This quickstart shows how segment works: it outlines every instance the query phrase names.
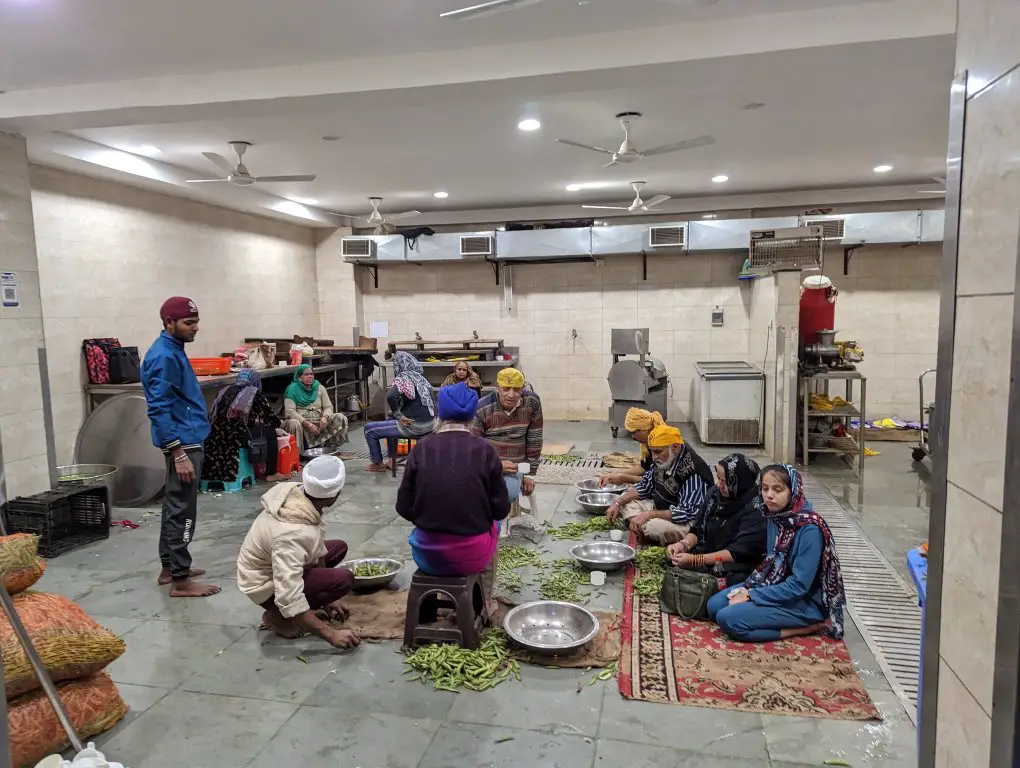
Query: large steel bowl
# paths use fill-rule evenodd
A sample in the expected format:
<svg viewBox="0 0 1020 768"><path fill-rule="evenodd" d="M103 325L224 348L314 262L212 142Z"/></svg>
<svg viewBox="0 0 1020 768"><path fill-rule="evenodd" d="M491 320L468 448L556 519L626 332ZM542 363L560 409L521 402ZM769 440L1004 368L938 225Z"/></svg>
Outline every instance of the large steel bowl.
<svg viewBox="0 0 1020 768"><path fill-rule="evenodd" d="M636 552L634 548L621 542L607 541L593 541L575 545L570 550L570 555L582 566L590 570L611 571L618 570L635 558Z"/></svg>
<svg viewBox="0 0 1020 768"><path fill-rule="evenodd" d="M601 491L603 492L592 492L582 493L577 496L576 500L580 507L586 512L593 515L606 515L609 506L619 498L618 494L609 492Z"/></svg>
<svg viewBox="0 0 1020 768"><path fill-rule="evenodd" d="M627 490L628 486L623 484L607 484L604 486L600 485L600 481L597 477L576 482L576 487L580 493L601 492L616 494L621 494Z"/></svg>
<svg viewBox="0 0 1020 768"><path fill-rule="evenodd" d="M530 652L551 655L564 655L581 648L599 633L599 620L586 609L573 603L553 601L538 601L514 607L505 616L503 626L509 638Z"/></svg>
<svg viewBox="0 0 1020 768"><path fill-rule="evenodd" d="M346 567L353 572L358 565L370 565L383 566L387 568L387 573L376 576L354 576L354 589L360 589L375 588L387 585L392 581L403 568L403 562L392 558L366 557L343 562L341 567Z"/></svg>

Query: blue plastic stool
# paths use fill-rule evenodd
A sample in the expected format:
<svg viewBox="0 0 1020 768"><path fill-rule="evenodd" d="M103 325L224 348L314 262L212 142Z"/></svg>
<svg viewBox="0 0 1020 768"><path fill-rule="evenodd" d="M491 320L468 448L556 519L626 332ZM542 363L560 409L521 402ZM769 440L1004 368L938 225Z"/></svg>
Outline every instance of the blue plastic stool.
<svg viewBox="0 0 1020 768"><path fill-rule="evenodd" d="M241 448L239 453L238 472L237 476L233 481L201 480L200 489L202 493L238 493L247 487L253 487L256 483L254 467L250 461L247 448Z"/></svg>

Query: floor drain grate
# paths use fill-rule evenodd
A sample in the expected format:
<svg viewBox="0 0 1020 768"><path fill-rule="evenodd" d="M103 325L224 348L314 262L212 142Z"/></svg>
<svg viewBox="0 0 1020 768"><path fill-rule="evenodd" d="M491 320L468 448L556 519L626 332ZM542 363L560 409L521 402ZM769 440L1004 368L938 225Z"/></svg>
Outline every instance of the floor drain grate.
<svg viewBox="0 0 1020 768"><path fill-rule="evenodd" d="M564 459L558 458L554 459L542 457L540 461L540 466L549 466L573 468L600 469L603 465L601 455L574 458Z"/></svg>
<svg viewBox="0 0 1020 768"><path fill-rule="evenodd" d="M920 660L921 612L916 595L848 516L840 505L822 485L807 475L804 479L805 495L812 501L815 511L826 520L835 537L847 595L848 612L861 633L911 720L916 723L918 669Z"/></svg>

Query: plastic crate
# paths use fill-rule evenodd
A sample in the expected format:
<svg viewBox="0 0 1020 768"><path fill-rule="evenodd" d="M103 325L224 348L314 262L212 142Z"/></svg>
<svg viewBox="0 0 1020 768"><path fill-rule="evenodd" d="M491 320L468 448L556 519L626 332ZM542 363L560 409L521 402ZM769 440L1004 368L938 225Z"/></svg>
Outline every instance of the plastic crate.
<svg viewBox="0 0 1020 768"><path fill-rule="evenodd" d="M108 488L98 487L64 487L27 497L16 498L9 502L7 514L8 529L11 533L21 532L39 535L38 553L45 558L51 558L86 545L109 537L111 521Z"/></svg>

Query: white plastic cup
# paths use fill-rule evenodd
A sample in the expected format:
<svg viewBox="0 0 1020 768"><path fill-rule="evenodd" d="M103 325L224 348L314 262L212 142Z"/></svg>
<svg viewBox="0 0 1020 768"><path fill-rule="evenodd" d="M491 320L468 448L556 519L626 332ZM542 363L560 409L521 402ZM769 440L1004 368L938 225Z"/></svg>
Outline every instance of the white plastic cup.
<svg viewBox="0 0 1020 768"><path fill-rule="evenodd" d="M603 586L606 582L606 576L605 572L595 570L590 573L590 582L592 586Z"/></svg>
<svg viewBox="0 0 1020 768"><path fill-rule="evenodd" d="M618 529L612 529L610 532L610 539L615 542L621 542L623 538L623 531Z"/></svg>
<svg viewBox="0 0 1020 768"><path fill-rule="evenodd" d="M523 475L529 475L531 471L531 466L529 462L523 462L518 464L518 471Z"/></svg>

